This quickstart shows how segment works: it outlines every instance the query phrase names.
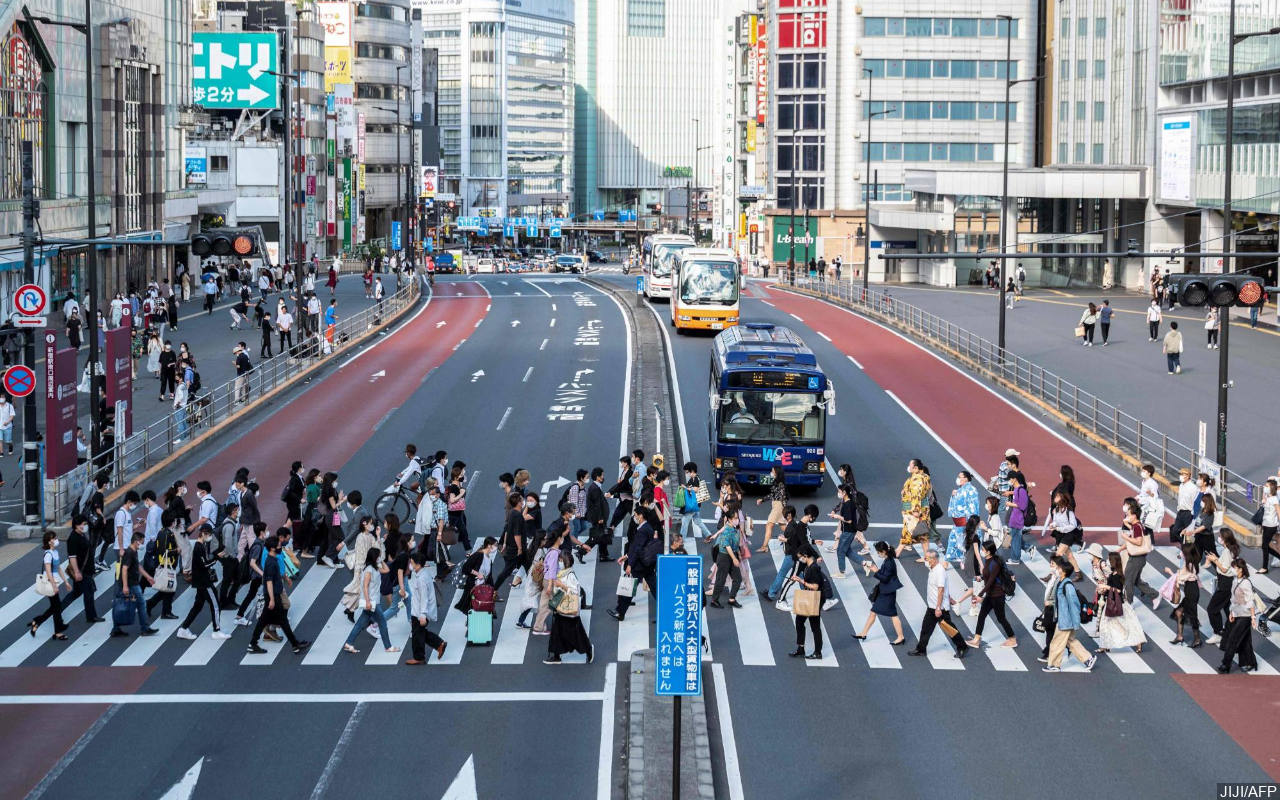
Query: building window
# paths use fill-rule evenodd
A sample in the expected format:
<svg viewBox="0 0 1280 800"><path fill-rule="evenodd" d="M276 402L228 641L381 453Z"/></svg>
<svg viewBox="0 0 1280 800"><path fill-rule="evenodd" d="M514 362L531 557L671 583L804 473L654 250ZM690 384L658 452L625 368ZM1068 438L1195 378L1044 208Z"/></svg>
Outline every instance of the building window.
<svg viewBox="0 0 1280 800"><path fill-rule="evenodd" d="M904 118L908 120L926 120L930 118L930 103L919 101L904 101Z"/></svg>
<svg viewBox="0 0 1280 800"><path fill-rule="evenodd" d="M211 155L209 159L209 167L211 172L227 172L229 168L228 163L228 156L224 155Z"/></svg>
<svg viewBox="0 0 1280 800"><path fill-rule="evenodd" d="M972 60L957 60L951 62L951 77L957 79L973 79L977 77L977 62Z"/></svg>
<svg viewBox="0 0 1280 800"><path fill-rule="evenodd" d="M927 143L903 143L903 160L910 162L919 162L928 161L930 157L930 145Z"/></svg>
<svg viewBox="0 0 1280 800"><path fill-rule="evenodd" d="M1106 60L1098 59L1094 61L1094 79L1105 79L1106 73Z"/></svg>
<svg viewBox="0 0 1280 800"><path fill-rule="evenodd" d="M1088 37L1089 25L1089 20L1085 17L1081 17L1077 19L1077 36L1083 38Z"/></svg>
<svg viewBox="0 0 1280 800"><path fill-rule="evenodd" d="M976 160L976 145L969 143L954 143L950 145L949 160L955 162L972 162Z"/></svg>
<svg viewBox="0 0 1280 800"><path fill-rule="evenodd" d="M949 119L954 120L973 120L977 118L976 102L960 101L950 103L949 114Z"/></svg>
<svg viewBox="0 0 1280 800"><path fill-rule="evenodd" d="M1064 122L1069 121L1070 117L1069 115L1070 105L1069 101L1061 100L1059 106L1059 121Z"/></svg>
<svg viewBox="0 0 1280 800"><path fill-rule="evenodd" d="M1105 102L1099 101L1094 101L1094 113L1093 118L1095 122L1100 122L1105 120Z"/></svg>
<svg viewBox="0 0 1280 800"><path fill-rule="evenodd" d="M128 231L142 230L142 197L143 177L142 152L144 145L142 109L144 93L144 75L150 76L141 67L125 65L122 70L123 89L120 194L123 201L123 230Z"/></svg>
<svg viewBox="0 0 1280 800"><path fill-rule="evenodd" d="M1061 80L1069 80L1070 76L1070 60L1067 58L1062 58L1060 64Z"/></svg>
<svg viewBox="0 0 1280 800"><path fill-rule="evenodd" d="M1104 159L1104 148L1102 143L1097 143L1092 146L1092 164L1102 164Z"/></svg>
<svg viewBox="0 0 1280 800"><path fill-rule="evenodd" d="M994 144L979 144L977 147L977 161L994 161Z"/></svg>
<svg viewBox="0 0 1280 800"><path fill-rule="evenodd" d="M977 37L979 25L977 19L962 18L952 19L952 37Z"/></svg>
<svg viewBox="0 0 1280 800"><path fill-rule="evenodd" d="M638 37L665 37L665 0L627 0L627 11L628 35Z"/></svg>
<svg viewBox="0 0 1280 800"><path fill-rule="evenodd" d="M928 37L932 35L932 22L930 18L907 18L905 21L905 34L909 37Z"/></svg>
<svg viewBox="0 0 1280 800"><path fill-rule="evenodd" d="M356 4L356 15L360 17L383 19L403 22L407 20L407 9L401 7L372 2Z"/></svg>
<svg viewBox="0 0 1280 800"><path fill-rule="evenodd" d="M864 36L869 37L881 37L885 36L885 18L877 17L866 17L864 20Z"/></svg>
<svg viewBox="0 0 1280 800"><path fill-rule="evenodd" d="M1076 101L1075 106L1075 119L1078 121L1084 121L1087 117L1086 105L1085 101Z"/></svg>
<svg viewBox="0 0 1280 800"><path fill-rule="evenodd" d="M1095 37L1100 38L1106 38L1107 21L1105 17L1097 17L1095 20Z"/></svg>
<svg viewBox="0 0 1280 800"><path fill-rule="evenodd" d="M1085 59L1078 59L1076 63L1076 77L1079 81L1085 79L1088 73L1087 60Z"/></svg>
<svg viewBox="0 0 1280 800"><path fill-rule="evenodd" d="M1060 142L1058 145L1058 163L1063 164L1067 163L1068 144L1064 142Z"/></svg>
<svg viewBox="0 0 1280 800"><path fill-rule="evenodd" d="M1060 29L1062 38L1069 38L1071 34L1071 30L1070 17L1064 16L1062 19L1062 23Z"/></svg>
<svg viewBox="0 0 1280 800"><path fill-rule="evenodd" d="M1074 163L1084 163L1085 159L1085 143L1076 143L1074 149Z"/></svg>

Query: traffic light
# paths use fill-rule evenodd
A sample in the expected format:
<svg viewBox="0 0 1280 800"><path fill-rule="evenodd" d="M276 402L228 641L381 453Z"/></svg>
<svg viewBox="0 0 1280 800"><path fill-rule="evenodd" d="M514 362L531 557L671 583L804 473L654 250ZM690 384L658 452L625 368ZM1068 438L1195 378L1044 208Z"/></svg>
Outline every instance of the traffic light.
<svg viewBox="0 0 1280 800"><path fill-rule="evenodd" d="M1213 306L1218 307L1238 306L1243 307L1262 306L1266 294L1262 279L1248 274L1190 274L1170 277L1170 289L1176 302L1187 307Z"/></svg>
<svg viewBox="0 0 1280 800"><path fill-rule="evenodd" d="M261 229L255 226L242 228L214 228L203 231L191 238L190 249L193 254L200 257L215 256L234 256L240 258L260 257L266 253L263 245Z"/></svg>

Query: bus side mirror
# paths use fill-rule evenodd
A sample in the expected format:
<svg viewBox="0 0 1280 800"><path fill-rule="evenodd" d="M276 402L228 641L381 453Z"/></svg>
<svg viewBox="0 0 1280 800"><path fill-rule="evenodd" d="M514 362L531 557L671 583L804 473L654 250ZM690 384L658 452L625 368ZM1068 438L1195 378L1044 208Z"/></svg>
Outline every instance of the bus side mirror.
<svg viewBox="0 0 1280 800"><path fill-rule="evenodd" d="M711 411L716 411L719 407L721 403L720 397L717 393L713 393L709 395L709 403Z"/></svg>
<svg viewBox="0 0 1280 800"><path fill-rule="evenodd" d="M825 389L824 394L825 407L829 416L836 416L836 400L835 391L832 385L828 382L828 387Z"/></svg>

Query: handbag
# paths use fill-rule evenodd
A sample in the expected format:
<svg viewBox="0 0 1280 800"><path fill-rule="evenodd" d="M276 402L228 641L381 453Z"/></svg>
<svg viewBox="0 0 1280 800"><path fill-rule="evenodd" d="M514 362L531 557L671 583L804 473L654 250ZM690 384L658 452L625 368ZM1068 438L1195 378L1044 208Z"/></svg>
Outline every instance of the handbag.
<svg viewBox="0 0 1280 800"><path fill-rule="evenodd" d="M1083 338L1085 335L1085 327L1082 325L1077 325L1074 330L1074 336L1077 338Z"/></svg>
<svg viewBox="0 0 1280 800"><path fill-rule="evenodd" d="M639 580L632 576L623 573L618 580L616 595L620 597L625 597L634 598L637 592Z"/></svg>
<svg viewBox="0 0 1280 800"><path fill-rule="evenodd" d="M710 494L709 489L705 480L699 480L696 490L695 496L699 504L707 502L710 500Z"/></svg>
<svg viewBox="0 0 1280 800"><path fill-rule="evenodd" d="M354 550L348 550L343 557L343 562L347 569L354 570L356 563Z"/></svg>
<svg viewBox="0 0 1280 800"><path fill-rule="evenodd" d="M803 588L799 588L795 590L792 604L794 612L797 617L814 617L819 616L822 602L820 590Z"/></svg>
<svg viewBox="0 0 1280 800"><path fill-rule="evenodd" d="M1047 608L1046 611L1034 619L1032 625L1033 630L1038 633L1044 633L1046 630L1046 622L1045 617L1047 612Z"/></svg>
<svg viewBox="0 0 1280 800"><path fill-rule="evenodd" d="M45 572L42 571L37 574L35 582L35 590L37 594L43 597L50 597L54 596L58 593L58 589L54 582L50 581Z"/></svg>
<svg viewBox="0 0 1280 800"><path fill-rule="evenodd" d="M880 595L881 587L879 583L868 593L868 598L871 602L875 602Z"/></svg>
<svg viewBox="0 0 1280 800"><path fill-rule="evenodd" d="M576 592L567 592L563 589L557 588L553 593L551 599L550 604L554 611L563 616L573 617L578 616L580 609L580 595Z"/></svg>
<svg viewBox="0 0 1280 800"><path fill-rule="evenodd" d="M958 633L958 629L945 619L939 619L938 626L948 638L955 637Z"/></svg>
<svg viewBox="0 0 1280 800"><path fill-rule="evenodd" d="M1119 591L1115 590L1108 590L1104 602L1104 616L1109 617L1119 617L1123 616L1123 604L1122 597Z"/></svg>
<svg viewBox="0 0 1280 800"><path fill-rule="evenodd" d="M288 593L282 592L281 595L281 606L283 610L287 612L291 606L291 602Z"/></svg>
<svg viewBox="0 0 1280 800"><path fill-rule="evenodd" d="M456 528L447 525L439 535L439 540L442 545L446 547L452 546L458 544L458 534Z"/></svg>
<svg viewBox="0 0 1280 800"><path fill-rule="evenodd" d="M155 571L153 575L154 580L153 587L157 592L173 593L176 589L177 573L176 569L170 566L160 566Z"/></svg>
<svg viewBox="0 0 1280 800"><path fill-rule="evenodd" d="M1260 505L1251 516L1250 521L1254 526L1261 526L1264 518L1264 508Z"/></svg>

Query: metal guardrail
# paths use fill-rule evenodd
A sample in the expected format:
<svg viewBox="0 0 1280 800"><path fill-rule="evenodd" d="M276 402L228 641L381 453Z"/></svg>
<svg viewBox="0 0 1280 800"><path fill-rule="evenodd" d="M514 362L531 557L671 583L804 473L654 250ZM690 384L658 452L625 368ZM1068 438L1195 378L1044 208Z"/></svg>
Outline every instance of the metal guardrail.
<svg viewBox="0 0 1280 800"><path fill-rule="evenodd" d="M184 408L170 413L119 441L109 450L64 475L45 481L44 512L46 525L65 523L90 476L106 470L109 480L106 492L122 487L161 461L189 447L195 439L225 423L231 417L252 408L268 394L288 381L342 350L348 341L377 328L394 318L417 300L421 289L418 276L412 274L406 284L382 301L336 323L331 341L326 340L325 328L299 339L293 354L283 352L256 364L249 373L198 393Z"/></svg>
<svg viewBox="0 0 1280 800"><path fill-rule="evenodd" d="M922 309L891 297L888 292L843 282L797 279L794 286L893 325L932 347L944 349L969 368L1027 394L1071 420L1076 425L1125 456L1156 467L1157 475L1172 476L1185 467L1199 474L1201 460L1197 448L1172 438L1123 410L1058 375L1005 349L1002 353L995 343ZM1222 470L1218 482L1226 512L1247 523L1261 497L1258 485L1228 470Z"/></svg>

